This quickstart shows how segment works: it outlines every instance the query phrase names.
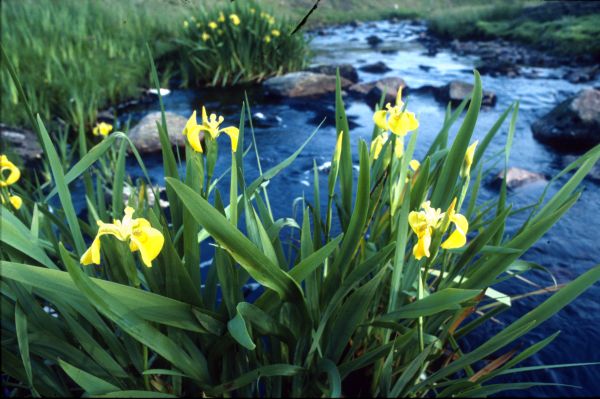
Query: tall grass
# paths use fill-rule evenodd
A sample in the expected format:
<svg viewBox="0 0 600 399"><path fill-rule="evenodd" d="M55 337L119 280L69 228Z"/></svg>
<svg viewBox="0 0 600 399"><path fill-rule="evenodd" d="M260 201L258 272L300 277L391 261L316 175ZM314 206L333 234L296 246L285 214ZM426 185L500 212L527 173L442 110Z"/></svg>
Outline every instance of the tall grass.
<svg viewBox="0 0 600 399"><path fill-rule="evenodd" d="M168 51L172 37L179 31L179 26L174 24L181 9L164 2L152 0L144 6L133 1L83 1L69 0L61 1L9 0L2 3L2 44L10 59L19 72L32 107L46 120L59 119L72 125L78 120L77 107L81 106L87 126L95 122L97 110L131 97L139 97L147 86L149 68L140 60L145 59L145 42L150 43L158 57ZM5 67L1 68L0 73L2 96L1 104L2 118L5 123L21 125L28 123L23 105Z"/></svg>
<svg viewBox="0 0 600 399"><path fill-rule="evenodd" d="M497 376L520 372L518 364L551 343L557 333L531 346L514 350L514 342L555 314L600 278L600 265L589 270L478 347L464 352L464 341L498 313L511 310L511 298L490 287L538 266L518 260L582 195L579 184L600 158L600 145L583 155L558 175L574 172L551 199L541 198L536 206L513 210L506 202L506 180L498 198L483 204L477 200L487 145L512 113L504 158L508 159L519 105L510 106L471 155L467 155L481 103L482 89L478 73L466 115L453 142L447 134L465 110L467 99L455 111L449 108L437 136L417 170L412 159L419 133L411 133L404 152L399 151L401 141L386 140L378 157L363 140L353 149L338 76L335 104L338 145L333 150L327 193L319 192L321 177L315 165L313 202L301 199L302 219L275 219L270 209L268 182L294 161L315 133L290 157L252 181L246 178L244 155L258 149L247 144L254 131L247 131L248 104L242 104L237 151L218 161L218 145L230 145L206 134L202 154L187 146L184 177L172 151L164 121L159 128L170 209L148 204L144 184L126 203L116 194L107 202L104 194L107 186L119 193L126 175L124 155L129 145L145 174L143 161L122 132L113 133L91 149L80 148L81 160L66 170L41 118L27 111L42 141L53 181L39 201L26 197L20 210L1 206L2 368L11 395L108 396L317 396L484 396L510 389L524 389L540 383L494 383ZM136 251L145 241L131 247L110 235L102 236L100 266L80 266L80 259L98 228L95 222L122 218L125 205L134 206L136 216L161 233L165 241L150 268L141 263ZM118 148L112 182L86 186L88 222L77 218L68 186L107 161L112 147ZM424 236L413 234L412 212L418 211L426 200L447 212L431 235L430 255L417 260L412 249ZM464 215L469 224L468 242L461 248L443 249L444 227L454 220L451 209ZM212 171L217 162L231 162L229 198L222 195ZM206 274L200 273L200 243L206 240L216 247ZM503 228L516 211L530 214L518 231L508 234ZM250 282L260 283L254 297L244 294ZM359 158L358 179L353 180L353 155ZM343 231L335 236L331 219L336 218ZM57 193L61 206L50 207L49 200ZM371 139L381 141L382 130L375 128ZM291 229L300 240L286 239ZM190 121L188 135L197 132ZM494 361L482 365L491 355Z"/></svg>

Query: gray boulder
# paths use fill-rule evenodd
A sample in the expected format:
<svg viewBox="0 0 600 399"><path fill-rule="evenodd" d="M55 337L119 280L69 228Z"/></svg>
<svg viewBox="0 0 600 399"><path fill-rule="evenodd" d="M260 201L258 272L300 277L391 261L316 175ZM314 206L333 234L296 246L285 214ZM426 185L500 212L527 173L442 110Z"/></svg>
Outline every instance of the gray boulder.
<svg viewBox="0 0 600 399"><path fill-rule="evenodd" d="M435 90L435 96L439 101L446 102L450 102L455 105L459 103L471 94L474 86L472 84L458 80L453 80L447 85L440 87ZM483 91L482 96L482 106L493 106L496 102L496 96L493 92L487 91Z"/></svg>
<svg viewBox="0 0 600 399"><path fill-rule="evenodd" d="M26 162L42 159L43 151L34 132L25 129L12 127L4 124L0 124L0 137L4 145L6 145L11 152L13 152Z"/></svg>
<svg viewBox="0 0 600 399"><path fill-rule="evenodd" d="M339 68L340 74L341 77L346 79L353 83L358 82L358 73L355 67L350 64L341 64L337 65L320 65L308 68L307 71L322 74L335 76L337 68Z"/></svg>
<svg viewBox="0 0 600 399"><path fill-rule="evenodd" d="M335 92L336 82L336 76L304 71L290 73L280 76L269 78L263 82L263 86L267 94L278 97L287 97L291 98L302 97L318 97ZM352 82L342 77L340 85L344 88L351 86Z"/></svg>
<svg viewBox="0 0 600 399"><path fill-rule="evenodd" d="M156 123L161 121L161 112L151 112L145 116L142 120L129 131L129 137L132 141L138 151L142 153L148 153L160 151L162 147ZM185 148L186 138L182 133L188 118L170 112L165 112L168 133L171 145Z"/></svg>
<svg viewBox="0 0 600 399"><path fill-rule="evenodd" d="M591 88L581 91L561 103L540 119L533 123L532 128L534 137L541 142L562 150L587 149L600 143L600 90Z"/></svg>
<svg viewBox="0 0 600 399"><path fill-rule="evenodd" d="M529 184L536 182L545 182L546 178L541 174L529 171L521 168L512 167L508 168L506 178L507 183L507 187L513 189L524 185ZM504 178L504 171L502 171L496 176L496 180L499 184Z"/></svg>

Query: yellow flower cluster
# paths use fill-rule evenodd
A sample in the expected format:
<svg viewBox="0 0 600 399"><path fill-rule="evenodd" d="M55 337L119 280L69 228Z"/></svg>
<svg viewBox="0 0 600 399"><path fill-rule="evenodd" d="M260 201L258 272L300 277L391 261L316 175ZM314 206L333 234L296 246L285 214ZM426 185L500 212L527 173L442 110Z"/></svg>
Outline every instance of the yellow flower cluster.
<svg viewBox="0 0 600 399"><path fill-rule="evenodd" d="M196 115L196 111L194 111L188 120L182 133L186 136L191 147L196 151L203 154L203 151L200 140L200 132L204 132L208 133L211 139L216 140L222 132L230 136L232 152L236 152L237 148L239 133L239 129L232 126L220 128L220 126L224 120L224 116L218 116L213 113L209 118L204 105L202 108L202 124L198 126Z"/></svg>
<svg viewBox="0 0 600 399"><path fill-rule="evenodd" d="M413 248L413 254L418 261L423 257L430 257L430 246L433 233L438 230L443 235L451 223L455 225L455 231L441 244L441 248L448 249L460 248L466 244L466 236L469 225L467 220L463 215L456 213L455 209L456 203L456 197L445 214L438 208L432 208L429 201L424 202L421 206L422 211L417 212L415 211L410 212L408 220L413 232L418 236L418 242ZM443 222L447 216L448 223L444 226Z"/></svg>
<svg viewBox="0 0 600 399"><path fill-rule="evenodd" d="M7 187L13 184L18 181L21 175L20 171L16 165L10 161L6 155L2 154L0 157L0 187ZM8 194L8 199L11 204L14 208L18 210L22 205L22 198L16 195L12 195ZM5 202L4 193L0 193L1 201L3 205Z"/></svg>
<svg viewBox="0 0 600 399"><path fill-rule="evenodd" d="M99 230L90 247L82 256L80 260L81 264L86 265L93 264L100 264L100 252L101 244L100 237L104 235L112 235L121 241L129 243L129 247L132 252L139 251L143 262L148 267L152 267L152 262L159 254L164 244L164 236L160 231L152 227L149 221L143 218L132 218L135 211L132 207L127 207L124 212L126 216L120 221L115 219L113 223L105 223L99 220L97 222Z"/></svg>
<svg viewBox="0 0 600 399"><path fill-rule="evenodd" d="M98 136L102 136L106 137L113 129L113 125L103 122L99 122L93 129L93 135Z"/></svg>

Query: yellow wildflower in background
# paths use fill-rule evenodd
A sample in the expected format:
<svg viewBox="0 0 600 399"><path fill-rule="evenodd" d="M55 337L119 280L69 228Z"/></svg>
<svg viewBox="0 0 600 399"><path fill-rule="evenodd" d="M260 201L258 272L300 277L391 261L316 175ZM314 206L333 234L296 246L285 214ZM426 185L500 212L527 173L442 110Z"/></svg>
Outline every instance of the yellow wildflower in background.
<svg viewBox="0 0 600 399"><path fill-rule="evenodd" d="M475 142L468 147L465 156L463 164L461 170L460 175L461 173L461 177L466 177L470 175L470 170L473 162L475 150L477 145L478 145L478 140L475 141Z"/></svg>
<svg viewBox="0 0 600 399"><path fill-rule="evenodd" d="M232 23L236 26L240 24L240 18L235 14L231 14L229 17Z"/></svg>
<svg viewBox="0 0 600 399"><path fill-rule="evenodd" d="M211 20L208 24L209 28L213 30L215 30L218 26L216 22L212 21Z"/></svg>
<svg viewBox="0 0 600 399"><path fill-rule="evenodd" d="M391 131L398 136L404 136L409 132L417 129L420 126L413 112L403 111L404 104L401 98L402 96L402 87L399 87L396 99L396 104L392 107L390 103L386 104L386 108L375 112L373 120L378 127L387 131Z"/></svg>
<svg viewBox="0 0 600 399"><path fill-rule="evenodd" d="M20 179L21 173L17 166L10 161L6 155L0 155L0 187L4 187L13 184ZM8 176L6 175L5 171L9 171Z"/></svg>
<svg viewBox="0 0 600 399"><path fill-rule="evenodd" d="M274 37L279 37L281 34L279 30L275 29L271 30L271 35Z"/></svg>
<svg viewBox="0 0 600 399"><path fill-rule="evenodd" d="M102 136L106 136L113 130L113 126L110 124L103 122L99 122L93 129L93 135L97 136L101 135Z"/></svg>
<svg viewBox="0 0 600 399"><path fill-rule="evenodd" d="M152 266L151 262L159 255L164 243L164 237L160 231L152 227L149 221L143 218L132 218L133 214L136 211L130 207L125 208L125 215L122 221L114 220L114 223L105 223L99 220L97 222L99 229L97 234L91 246L82 256L80 261L83 265L96 264L100 264L100 248L101 244L100 237L103 235L114 235L119 241L129 242L129 247L132 252L139 251L143 262L148 268Z"/></svg>
<svg viewBox="0 0 600 399"><path fill-rule="evenodd" d="M413 248L413 254L418 261L423 257L429 257L431 240L434 231L440 229L441 225L446 213L442 213L440 209L432 208L429 201L425 201L421 206L422 211L418 212L414 211L410 212L408 220L413 232L418 236L418 242ZM466 235L468 231L468 220L462 215L457 213L454 209L456 202L455 198L447 211L449 223L455 224L456 230L441 244L441 248L448 249L460 248L466 244Z"/></svg>
<svg viewBox="0 0 600 399"><path fill-rule="evenodd" d="M225 16L222 11L221 13L220 11L218 19L219 22L225 22Z"/></svg>
<svg viewBox="0 0 600 399"><path fill-rule="evenodd" d="M189 22L186 20L184 20L183 23L183 27L187 29L189 26Z"/></svg>
<svg viewBox="0 0 600 399"><path fill-rule="evenodd" d="M264 38L264 40L266 43L270 43L271 41L271 37L268 35L267 34Z"/></svg>
<svg viewBox="0 0 600 399"><path fill-rule="evenodd" d="M206 42L207 41L210 39L210 35L206 32L203 32L201 36L202 41Z"/></svg>

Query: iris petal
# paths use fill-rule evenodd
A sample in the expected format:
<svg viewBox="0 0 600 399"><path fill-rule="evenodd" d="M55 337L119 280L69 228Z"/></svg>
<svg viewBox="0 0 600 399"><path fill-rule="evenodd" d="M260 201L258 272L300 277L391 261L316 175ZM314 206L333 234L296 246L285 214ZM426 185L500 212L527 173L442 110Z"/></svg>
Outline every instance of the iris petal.
<svg viewBox="0 0 600 399"><path fill-rule="evenodd" d="M379 110L374 113L373 118L374 123L380 128L386 130L388 129L386 118L387 114L387 110Z"/></svg>
<svg viewBox="0 0 600 399"><path fill-rule="evenodd" d="M239 136L239 129L235 127L228 127L220 130L225 133L230 137L231 141L232 152L236 152L237 151L237 147Z"/></svg>

